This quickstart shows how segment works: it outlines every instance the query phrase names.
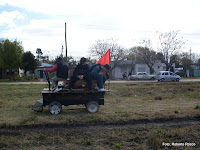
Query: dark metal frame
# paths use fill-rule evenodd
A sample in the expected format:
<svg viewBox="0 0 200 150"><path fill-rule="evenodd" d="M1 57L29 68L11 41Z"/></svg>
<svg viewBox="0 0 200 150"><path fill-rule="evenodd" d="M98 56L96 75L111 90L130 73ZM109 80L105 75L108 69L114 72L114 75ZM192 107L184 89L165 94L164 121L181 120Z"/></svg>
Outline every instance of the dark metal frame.
<svg viewBox="0 0 200 150"><path fill-rule="evenodd" d="M64 89L58 92L51 91L50 88L50 82L49 78L48 73L45 72L45 74L48 84L48 90L45 90L45 88L42 92L43 100L43 106L49 105L50 103L54 101L58 102L62 105L66 106L71 105L77 105L82 104L86 105L87 103L91 101L95 101L100 105L104 105L104 99L105 91L96 91L92 92L80 90L75 90L72 92L67 91L69 90L64 90Z"/></svg>

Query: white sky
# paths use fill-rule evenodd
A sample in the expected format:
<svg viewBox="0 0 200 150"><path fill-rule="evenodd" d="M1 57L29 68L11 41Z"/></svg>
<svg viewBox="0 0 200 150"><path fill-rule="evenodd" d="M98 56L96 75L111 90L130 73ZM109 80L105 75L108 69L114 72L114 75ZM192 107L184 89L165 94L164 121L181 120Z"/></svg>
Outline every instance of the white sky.
<svg viewBox="0 0 200 150"><path fill-rule="evenodd" d="M61 54L61 49L62 45L65 45L65 21L67 24L68 55L77 57L86 56L86 57L90 55L88 52L96 40L101 40L111 38L116 39L119 45L125 48L130 48L136 45L138 40L146 38L151 39L154 49L157 50L158 32L166 32L180 30L180 34L187 42L183 51L189 52L190 47L193 53L199 53L200 47L200 21L199 17L200 13L200 0L100 0L36 0L0 0L0 38L7 38L12 40L16 39L22 42L25 51L30 51L35 55L36 48L41 48L45 56L49 54L51 58L55 57Z"/></svg>

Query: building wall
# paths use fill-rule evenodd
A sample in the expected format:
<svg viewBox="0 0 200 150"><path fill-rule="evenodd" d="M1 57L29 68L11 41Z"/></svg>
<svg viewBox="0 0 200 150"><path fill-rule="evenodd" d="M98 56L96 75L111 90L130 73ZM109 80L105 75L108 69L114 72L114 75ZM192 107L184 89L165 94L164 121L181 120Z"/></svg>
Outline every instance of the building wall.
<svg viewBox="0 0 200 150"><path fill-rule="evenodd" d="M153 65L154 70L154 74L158 74L160 70L161 71L165 71L166 70L166 66L165 63L161 63L161 61L157 60L159 61L155 61L157 62Z"/></svg>
<svg viewBox="0 0 200 150"><path fill-rule="evenodd" d="M150 74L150 70L148 66L145 64L136 64L135 67L134 74L136 74L138 72L148 72L146 73Z"/></svg>
<svg viewBox="0 0 200 150"><path fill-rule="evenodd" d="M131 68L131 65L124 65L122 66L118 66L113 69L112 74L112 78L117 79L123 78L122 74L125 72L127 73L128 76L128 74L131 70L132 66Z"/></svg>

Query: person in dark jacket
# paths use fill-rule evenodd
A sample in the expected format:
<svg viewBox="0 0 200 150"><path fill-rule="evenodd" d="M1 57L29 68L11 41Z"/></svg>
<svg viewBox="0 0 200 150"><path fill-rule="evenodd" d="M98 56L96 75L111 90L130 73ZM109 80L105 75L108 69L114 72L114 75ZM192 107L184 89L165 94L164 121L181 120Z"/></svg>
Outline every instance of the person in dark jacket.
<svg viewBox="0 0 200 150"><path fill-rule="evenodd" d="M55 90L57 86L58 82L58 81L67 79L68 77L68 68L67 63L64 62L60 56L58 59L57 57L56 63L54 67L50 69L44 69L44 71L49 72L55 72L56 70L56 76L55 76L51 79L52 85L52 90Z"/></svg>
<svg viewBox="0 0 200 150"><path fill-rule="evenodd" d="M90 92L92 92L92 86L90 74L89 69L87 62L87 59L83 57L80 60L80 62L76 67L73 73L73 75L70 80L70 84L69 87L70 91L73 91L74 85L77 80L82 80L82 79L87 81L89 88Z"/></svg>

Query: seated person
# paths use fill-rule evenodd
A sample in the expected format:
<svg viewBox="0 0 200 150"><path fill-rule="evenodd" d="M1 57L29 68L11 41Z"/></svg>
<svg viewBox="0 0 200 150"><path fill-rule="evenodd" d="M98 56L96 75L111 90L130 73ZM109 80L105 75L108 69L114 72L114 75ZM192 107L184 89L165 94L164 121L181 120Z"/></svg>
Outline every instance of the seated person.
<svg viewBox="0 0 200 150"><path fill-rule="evenodd" d="M45 69L42 71L51 72L55 72L56 70L56 76L51 79L52 85L52 90L55 90L57 86L59 80L63 80L68 78L68 70L69 70L67 66L67 63L64 62L60 56L58 59L57 57L56 63L54 67L50 69Z"/></svg>
<svg viewBox="0 0 200 150"><path fill-rule="evenodd" d="M70 83L69 87L70 91L72 91L74 87L75 82L78 80L82 80L82 79L87 81L89 88L90 92L92 92L92 86L91 79L89 71L89 68L87 64L87 59L83 57L80 60L80 62L76 67L73 73L73 75L70 79Z"/></svg>
<svg viewBox="0 0 200 150"><path fill-rule="evenodd" d="M101 91L105 91L105 89L103 87L104 84L107 79L108 77L109 79L108 72L108 71L110 67L108 64L104 65L97 64L91 68L91 75L92 79L98 80L97 81L97 86L95 88L96 90Z"/></svg>

